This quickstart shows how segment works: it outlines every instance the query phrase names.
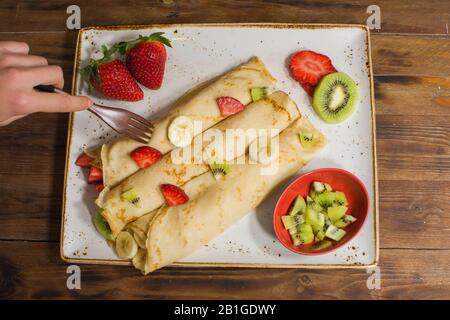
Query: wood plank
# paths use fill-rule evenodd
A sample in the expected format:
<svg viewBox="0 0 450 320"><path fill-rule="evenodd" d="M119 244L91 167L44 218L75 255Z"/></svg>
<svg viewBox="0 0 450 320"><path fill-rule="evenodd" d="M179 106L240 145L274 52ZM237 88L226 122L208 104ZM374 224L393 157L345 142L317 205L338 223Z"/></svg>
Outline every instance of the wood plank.
<svg viewBox="0 0 450 320"><path fill-rule="evenodd" d="M431 180L450 181L450 117L446 116L437 116L379 115L377 118L377 144L378 154L379 176L379 180L411 180L409 181Z"/></svg>
<svg viewBox="0 0 450 320"><path fill-rule="evenodd" d="M374 75L403 75L438 76L447 77L450 73L450 65L445 62L450 60L450 41L448 36L437 37L415 36L385 35L378 35L374 34L371 38L372 42L372 52ZM431 47L427 46L432 43Z"/></svg>
<svg viewBox="0 0 450 320"><path fill-rule="evenodd" d="M66 299L81 298L131 299L135 298L156 299L212 299L216 298L227 299L378 299L382 298L397 299L450 299L450 276L448 272L448 261L450 257L450 250L384 250L381 257L381 290L368 290L366 284L368 276L365 269L341 270L248 269L192 268L166 268L144 277L131 267L97 266L81 265L81 290L67 290L66 285L66 266L59 258L59 244L28 242L4 242L0 243L0 273L2 280L0 284L0 298L18 298L22 299L39 298L62 298Z"/></svg>
<svg viewBox="0 0 450 320"><path fill-rule="evenodd" d="M450 115L450 77L387 76L383 76L379 75L374 77L374 84L376 111L377 115L408 115L435 116Z"/></svg>
<svg viewBox="0 0 450 320"><path fill-rule="evenodd" d="M293 0L275 1L245 1L231 0L226 2L205 0L191 2L185 1L104 0L94 1L82 0L76 2L81 8L81 26L102 25L114 25L168 23L234 22L259 22L263 21L278 22L323 23L348 23L365 24L369 15L365 10L374 3L368 0L350 1L337 0L332 2L322 1L297 1ZM380 0L376 3L381 9L382 32L397 33L411 33L448 34L449 9L446 1L431 0L425 3L421 1ZM66 30L66 8L75 2L68 0L54 2L3 0L0 6L0 31L47 31Z"/></svg>

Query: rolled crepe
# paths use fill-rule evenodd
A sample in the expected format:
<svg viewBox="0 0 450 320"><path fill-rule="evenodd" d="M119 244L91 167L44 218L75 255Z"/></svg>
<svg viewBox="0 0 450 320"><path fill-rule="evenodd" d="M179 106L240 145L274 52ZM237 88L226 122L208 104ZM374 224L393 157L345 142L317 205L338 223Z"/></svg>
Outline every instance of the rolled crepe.
<svg viewBox="0 0 450 320"><path fill-rule="evenodd" d="M114 238L130 222L158 208L166 202L160 190L161 184L166 183L181 186L191 179L208 171L210 166L203 161L203 155L207 150L212 154L217 147L214 140L206 141L212 132L220 132L224 138L223 144L232 146L240 137L239 135L233 136L225 134L226 129L234 129L245 130L252 129L256 131L260 129L269 130L283 130L300 116L296 105L285 92L278 91L262 99L250 104L241 112L229 117L203 133L195 137L192 144L183 148L176 148L166 155L159 161L147 168L137 172L112 189L105 188L95 203L103 209L102 214L109 224ZM223 152L224 160L230 161L245 154L247 147L258 137L254 136L247 136L242 144L245 148L237 150L233 153ZM133 188L140 199L137 204L130 203L121 197L122 193ZM190 162L177 163L173 161L179 159L173 154L191 154Z"/></svg>
<svg viewBox="0 0 450 320"><path fill-rule="evenodd" d="M146 274L183 258L205 245L243 217L252 209L259 205L262 201L276 186L295 173L309 161L323 148L326 142L325 137L318 131L304 118L300 118L279 135L279 146L278 169L274 174L262 175L260 170L267 165L245 163L232 166L232 171L222 180L217 181L211 180L211 174L206 173L188 182L184 188L189 191L195 188L194 195L186 204L174 207L163 207L149 216L145 216L130 225L128 229L141 237L141 247L144 240L146 251L140 250L140 259L135 259L135 266L141 269ZM313 133L314 141L314 146L306 151L302 146L297 135L301 132ZM142 232L147 229L147 238Z"/></svg>
<svg viewBox="0 0 450 320"><path fill-rule="evenodd" d="M201 121L203 130L206 130L220 121L224 118L221 114L217 106L216 99L220 97L227 96L235 98L245 105L249 104L252 101L250 93L250 89L254 87L270 87L274 85L276 81L259 58L255 57L225 74L190 92L178 101L170 112L162 118L154 122L154 129L152 137L148 145L158 150L164 154L175 148L168 139L167 134L168 127L173 119L178 116L183 115L188 116L194 120ZM122 138L102 146L101 154L101 158L103 170L103 178L105 186L113 187L127 177L140 169L133 160L129 157L130 152L143 144L127 138Z"/></svg>

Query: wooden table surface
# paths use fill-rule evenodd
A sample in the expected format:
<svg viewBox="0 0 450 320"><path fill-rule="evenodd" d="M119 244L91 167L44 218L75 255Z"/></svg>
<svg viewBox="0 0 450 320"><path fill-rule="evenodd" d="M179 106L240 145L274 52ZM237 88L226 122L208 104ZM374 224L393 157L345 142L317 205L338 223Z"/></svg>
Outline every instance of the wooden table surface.
<svg viewBox="0 0 450 320"><path fill-rule="evenodd" d="M450 298L450 39L449 34L450 0L415 1L379 0L375 2L381 9L382 29L371 34L375 83L381 235L380 252L381 290L369 290L366 285L368 275L365 270L222 269L208 268L165 268L145 278L132 268L108 266L82 266L82 290L66 289L66 264L60 260L59 249L61 203L68 114L36 114L0 129L0 298L144 298L315 299L328 298L351 299L399 299ZM2 0L0 4L0 40L17 40L29 42L31 53L46 56L51 63L63 66L69 90L77 31L66 30L66 6L77 3L81 8L81 26L166 23L231 22L364 23L369 15L365 10L374 1L205 1L152 1L130 0L36 1Z"/></svg>

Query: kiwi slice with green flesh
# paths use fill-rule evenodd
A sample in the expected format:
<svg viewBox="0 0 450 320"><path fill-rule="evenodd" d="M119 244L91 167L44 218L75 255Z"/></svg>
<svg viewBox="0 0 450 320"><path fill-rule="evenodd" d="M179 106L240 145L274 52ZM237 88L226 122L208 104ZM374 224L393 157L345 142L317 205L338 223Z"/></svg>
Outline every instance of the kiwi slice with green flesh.
<svg viewBox="0 0 450 320"><path fill-rule="evenodd" d="M314 138L313 133L307 132L303 132L299 133L299 139L302 146L305 150L311 149L314 145Z"/></svg>
<svg viewBox="0 0 450 320"><path fill-rule="evenodd" d="M99 209L98 209L95 214L94 223L97 230L106 240L114 241L109 224L108 223L101 214L101 210Z"/></svg>
<svg viewBox="0 0 450 320"><path fill-rule="evenodd" d="M350 223L343 220L344 219L339 219L341 220L338 220L334 222L334 226L338 228L342 228L342 229L348 226Z"/></svg>
<svg viewBox="0 0 450 320"><path fill-rule="evenodd" d="M357 220L356 218L350 215L344 215L342 218L337 221L334 222L334 225L339 228L344 228L346 227Z"/></svg>
<svg viewBox="0 0 450 320"><path fill-rule="evenodd" d="M338 221L339 220L344 216L348 209L348 207L344 206L332 206L327 208L327 214L331 221L334 222Z"/></svg>
<svg viewBox="0 0 450 320"><path fill-rule="evenodd" d="M122 199L126 200L126 201L131 203L135 205L140 201L140 197L139 197L137 192L136 189L132 188L126 191L121 194Z"/></svg>
<svg viewBox="0 0 450 320"><path fill-rule="evenodd" d="M327 237L333 240L338 241L342 239L345 236L346 232L342 229L335 227L337 226L331 225L327 228L327 229L325 233L326 237Z"/></svg>
<svg viewBox="0 0 450 320"><path fill-rule="evenodd" d="M231 172L231 168L228 164L217 161L214 160L209 163L210 168L215 178L215 179L219 180L224 176L230 173Z"/></svg>
<svg viewBox="0 0 450 320"><path fill-rule="evenodd" d="M291 215L286 215L281 217L282 218L282 222L285 228L286 229L290 229L305 222L303 215L297 215L289 216Z"/></svg>
<svg viewBox="0 0 450 320"><path fill-rule="evenodd" d="M304 216L305 222L313 227L316 227L316 231L322 229L325 223L325 217L323 213L315 211L310 208L307 208L305 213Z"/></svg>
<svg viewBox="0 0 450 320"><path fill-rule="evenodd" d="M289 215L303 214L305 212L306 208L306 203L303 197L301 196L297 196L291 209L289 212Z"/></svg>
<svg viewBox="0 0 450 320"><path fill-rule="evenodd" d="M323 77L315 89L313 97L313 106L317 114L327 123L339 123L345 120L354 112L358 98L358 89L354 80L346 74L341 72L336 72Z"/></svg>
<svg viewBox="0 0 450 320"><path fill-rule="evenodd" d="M321 230L318 230L315 234L315 242L319 242L323 240L325 237L325 232L322 228Z"/></svg>
<svg viewBox="0 0 450 320"><path fill-rule="evenodd" d="M314 248L313 246L312 250L317 251L323 250L328 248L332 246L333 243L330 241L326 240L322 240L322 241L315 243Z"/></svg>
<svg viewBox="0 0 450 320"><path fill-rule="evenodd" d="M291 235L294 245L308 244L313 242L314 240L314 234L312 228L309 224L301 224L299 228L299 232Z"/></svg>
<svg viewBox="0 0 450 320"><path fill-rule="evenodd" d="M314 200L314 201L322 207L325 208L331 207L333 205L335 197L334 192L329 192L327 191L320 194L316 194Z"/></svg>
<svg viewBox="0 0 450 320"><path fill-rule="evenodd" d="M337 192L334 192L334 202L336 205L347 206L348 204L348 202L344 192L339 191L335 191Z"/></svg>
<svg viewBox="0 0 450 320"><path fill-rule="evenodd" d="M327 211L324 208L317 203L313 201L314 202L309 202L306 206L307 208L311 208L313 210L318 212L322 212Z"/></svg>
<svg viewBox="0 0 450 320"><path fill-rule="evenodd" d="M314 201L324 208L327 208L331 206L347 206L348 204L345 194L342 192L336 191L334 192L326 191L324 192L316 195L314 199Z"/></svg>
<svg viewBox="0 0 450 320"><path fill-rule="evenodd" d="M266 87L256 87L251 89L251 93L252 101L254 102L259 100L267 96L268 94L268 88Z"/></svg>

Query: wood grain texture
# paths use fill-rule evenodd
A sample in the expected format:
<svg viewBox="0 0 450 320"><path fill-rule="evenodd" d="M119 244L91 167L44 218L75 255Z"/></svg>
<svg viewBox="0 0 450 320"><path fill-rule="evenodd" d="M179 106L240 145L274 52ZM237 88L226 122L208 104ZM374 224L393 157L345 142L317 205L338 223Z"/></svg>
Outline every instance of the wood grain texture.
<svg viewBox="0 0 450 320"><path fill-rule="evenodd" d="M68 290L66 286L66 265L59 260L57 244L29 242L0 242L0 298L30 298L43 299L56 298L71 299L76 298L103 299L168 299L212 299L216 298L235 299L374 299L387 298L391 299L432 298L450 299L450 276L447 269L447 263L450 256L450 250L440 250L438 255L426 250L385 250L380 263L381 279L381 290L368 290L366 284L368 277L365 269L341 270L249 269L191 268L165 268L145 277L129 267L81 266L81 290Z"/></svg>
<svg viewBox="0 0 450 320"><path fill-rule="evenodd" d="M286 22L309 23L342 23L365 24L368 17L367 8L375 2L367 0L347 1L336 0L331 2L326 0L314 1L285 0L281 1L246 1L240 0L218 1L205 0L193 1L176 0L172 1L117 0L75 1L71 0L49 1L29 1L3 0L0 6L0 31L59 31L66 30L66 20L68 16L66 10L69 5L76 4L80 6L82 15L81 26L165 23L250 22ZM425 2L394 0L380 0L375 3L381 8L381 32L401 33L448 34L449 11L447 2L435 0Z"/></svg>

